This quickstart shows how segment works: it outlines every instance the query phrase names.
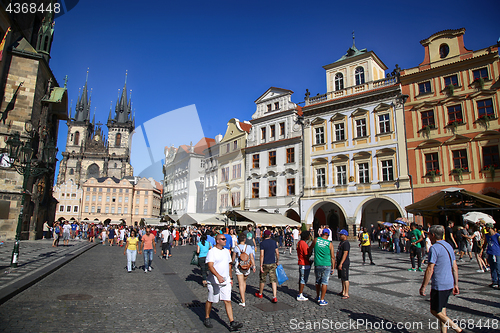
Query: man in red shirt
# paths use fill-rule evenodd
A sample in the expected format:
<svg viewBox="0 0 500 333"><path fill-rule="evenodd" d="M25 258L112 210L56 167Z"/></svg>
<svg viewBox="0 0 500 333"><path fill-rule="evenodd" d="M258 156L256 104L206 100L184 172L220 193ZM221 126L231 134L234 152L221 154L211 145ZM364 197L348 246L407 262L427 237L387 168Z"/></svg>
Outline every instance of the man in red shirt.
<svg viewBox="0 0 500 333"><path fill-rule="evenodd" d="M311 255L308 244L305 242L309 239L310 235L309 231L303 231L300 235L301 239L297 245L297 251L299 270L299 294L297 297L297 301L306 301L309 299L303 295L303 291L304 287L308 280L309 274L310 274L311 264L309 259Z"/></svg>
<svg viewBox="0 0 500 333"><path fill-rule="evenodd" d="M152 265L153 257L153 250L155 255L156 254L155 237L151 232L151 227L147 225L146 230L146 234L142 236L141 249L139 252L140 255L144 250L144 272L147 273L147 272L152 270L151 263Z"/></svg>

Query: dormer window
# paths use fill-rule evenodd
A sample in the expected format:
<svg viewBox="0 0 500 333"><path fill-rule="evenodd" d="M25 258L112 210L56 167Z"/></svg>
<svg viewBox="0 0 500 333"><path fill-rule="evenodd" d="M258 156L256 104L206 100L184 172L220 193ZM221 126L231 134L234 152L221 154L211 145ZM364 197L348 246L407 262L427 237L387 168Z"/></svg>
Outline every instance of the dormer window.
<svg viewBox="0 0 500 333"><path fill-rule="evenodd" d="M267 105L267 110L268 112L272 111L272 105L270 104Z"/></svg>
<svg viewBox="0 0 500 333"><path fill-rule="evenodd" d="M439 49L440 57L441 58L446 58L449 53L449 46L446 44L441 44Z"/></svg>
<svg viewBox="0 0 500 333"><path fill-rule="evenodd" d="M355 79L356 85L364 84L365 82L364 72L364 68L362 67L357 67L355 70Z"/></svg>
<svg viewBox="0 0 500 333"><path fill-rule="evenodd" d="M338 73L336 74L335 75L335 91L341 90L345 89L344 88L343 73Z"/></svg>
<svg viewBox="0 0 500 333"><path fill-rule="evenodd" d="M274 105L275 110L279 110L279 102L275 102Z"/></svg>

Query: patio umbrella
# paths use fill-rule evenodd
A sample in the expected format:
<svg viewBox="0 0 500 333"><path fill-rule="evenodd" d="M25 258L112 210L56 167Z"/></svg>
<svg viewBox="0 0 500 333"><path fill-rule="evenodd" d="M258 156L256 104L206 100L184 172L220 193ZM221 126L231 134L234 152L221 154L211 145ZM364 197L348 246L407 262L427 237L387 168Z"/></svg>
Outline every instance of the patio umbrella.
<svg viewBox="0 0 500 333"><path fill-rule="evenodd" d="M389 222L384 222L383 225L386 226L390 227L394 225L393 224Z"/></svg>
<svg viewBox="0 0 500 333"><path fill-rule="evenodd" d="M480 212L470 212L468 213L463 215L463 219L466 221L469 221L474 223L478 223L482 222L483 223L495 223L495 221L490 215Z"/></svg>
<svg viewBox="0 0 500 333"><path fill-rule="evenodd" d="M400 217L401 218L397 218L394 222L395 223L401 224L407 226L409 222L408 219Z"/></svg>

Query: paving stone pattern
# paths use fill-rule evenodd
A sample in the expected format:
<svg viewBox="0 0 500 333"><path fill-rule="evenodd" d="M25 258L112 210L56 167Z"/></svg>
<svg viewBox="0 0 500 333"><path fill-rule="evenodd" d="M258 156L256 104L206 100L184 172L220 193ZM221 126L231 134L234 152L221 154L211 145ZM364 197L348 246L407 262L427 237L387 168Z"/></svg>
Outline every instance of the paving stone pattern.
<svg viewBox="0 0 500 333"><path fill-rule="evenodd" d="M226 331L228 322L223 303L215 304L212 311L213 329L206 329L202 323L207 290L202 287L199 267L189 265L194 246L174 247L172 259L162 260L156 255L153 264L154 270L148 273L138 270L131 273L126 273L126 258L121 247L95 246L44 279L0 306L0 331L13 332L213 332ZM239 295L237 285L233 286L233 308L235 319L245 324L240 332L294 332L298 331L315 332L432 332L428 325L436 320L430 315L428 297L419 297L418 292L424 273L406 271L410 267L408 254L394 254L373 249L375 266L361 265L361 252L352 246L350 276L351 286L349 299L343 300L334 294L340 291L340 282L335 275L331 278L326 299L330 305L321 307L311 300L304 302L296 302L298 277L295 253L281 255L281 261L289 278L278 290L278 302L290 306L287 310L269 311L274 309L267 306L272 296L270 285L266 286L263 300L252 296L258 289L258 273L251 273L248 282L245 308L238 305ZM486 287L490 282L489 274L476 273L477 263L467 261L459 263L460 284L461 292L459 296L451 297L448 312L451 318L467 320L500 320L500 311L498 301L499 291ZM314 294L314 274L312 271L305 292L309 295ZM471 332L495 332L490 328L473 328ZM398 322L409 325L405 328L395 328ZM137 262L141 266L144 260L139 255ZM357 321L367 324L355 326ZM392 329L388 329L388 323L393 324ZM269 310L263 312L257 306Z"/></svg>

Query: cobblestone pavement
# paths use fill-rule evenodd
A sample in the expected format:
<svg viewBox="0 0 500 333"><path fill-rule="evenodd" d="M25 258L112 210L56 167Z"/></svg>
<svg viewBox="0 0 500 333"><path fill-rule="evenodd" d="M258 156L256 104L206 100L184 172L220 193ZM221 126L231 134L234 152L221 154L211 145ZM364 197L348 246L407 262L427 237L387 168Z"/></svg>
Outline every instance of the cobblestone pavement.
<svg viewBox="0 0 500 333"><path fill-rule="evenodd" d="M202 323L207 290L201 286L200 270L195 266L189 265L194 246L177 247L173 249L173 258L164 261L156 255L153 263L154 271L147 273L137 269L128 275L126 271L126 258L121 247L95 246L42 280L0 306L0 331L17 332L213 332L227 330L227 317L222 303L214 304L212 315L214 328L206 329ZM334 294L340 291L340 281L334 277L330 281L326 298L330 305L321 307L312 301L300 302L295 301L298 279L295 253L280 255L289 279L278 290L278 304L270 304L271 292L270 285L266 286L263 299L258 299L253 296L258 286L258 273L252 273L248 280L246 307L238 306L239 296L237 286L233 286L233 307L235 319L245 324L240 332L294 332L298 331L355 332L436 332L429 325L435 325L435 319L430 315L428 297L419 297L418 292L424 273L406 271L410 267L408 254L394 254L374 249L373 254L376 266L361 266L361 254L358 249L353 247L351 255L351 267L350 274L351 286L349 299L343 300ZM488 321L490 327L475 327L469 330L473 332L491 332L500 331L493 323L500 324L499 291L486 287L490 282L489 274L476 273L477 264L468 260L459 263L461 295L449 298L448 316L470 323L485 325ZM305 292L310 295L314 293L314 274L311 274ZM140 255L136 262L142 266L143 260Z"/></svg>
<svg viewBox="0 0 500 333"><path fill-rule="evenodd" d="M6 300L37 281L79 255L94 245L82 240L71 240L68 246L52 247L52 240L37 240L35 241L21 241L20 246L20 254L17 268L11 268L10 266L14 242L10 241L4 242L0 247L0 304Z"/></svg>

